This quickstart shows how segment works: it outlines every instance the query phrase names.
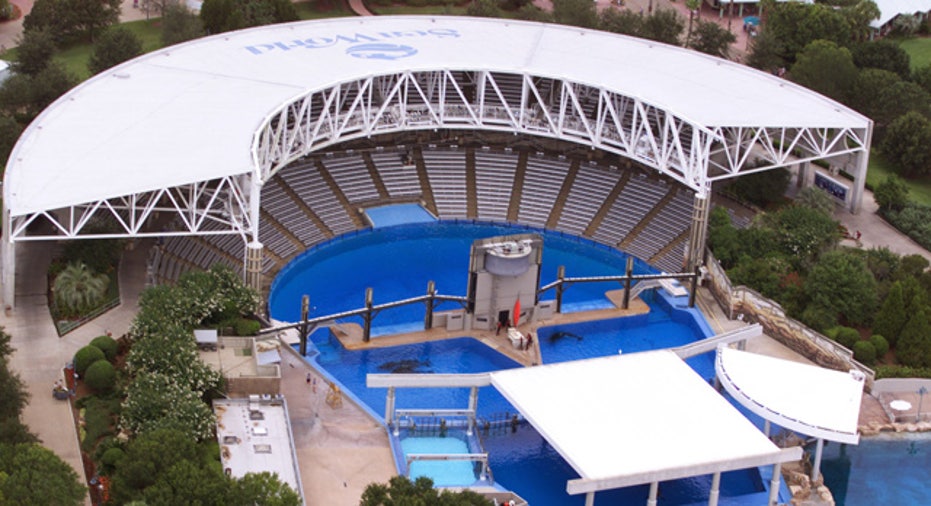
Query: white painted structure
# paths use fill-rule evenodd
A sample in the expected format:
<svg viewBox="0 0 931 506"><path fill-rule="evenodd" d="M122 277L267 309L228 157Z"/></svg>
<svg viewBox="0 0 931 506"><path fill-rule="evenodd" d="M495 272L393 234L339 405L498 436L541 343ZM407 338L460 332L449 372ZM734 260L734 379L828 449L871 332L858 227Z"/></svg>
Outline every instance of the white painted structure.
<svg viewBox="0 0 931 506"><path fill-rule="evenodd" d="M792 83L736 63L650 41L571 27L493 19L406 16L400 17L342 18L261 27L199 39L146 54L87 80L53 103L26 129L8 159L3 188L2 284L4 304L14 305L15 242L74 238L238 234L261 257L259 229L261 186L279 170L303 156L349 140L403 131L447 129L504 131L560 139L615 153L663 173L696 192L695 223L704 224L711 183L734 176L845 154L857 155L849 209L858 210L865 178L873 122L849 108ZM698 258L704 245L704 227L695 225L689 246L690 258ZM183 225L177 230L162 230L149 224L155 216L175 215ZM102 233L86 228L93 218L103 218L118 231ZM756 159L763 165L748 171L746 164ZM52 231L36 233L39 223Z"/></svg>
<svg viewBox="0 0 931 506"><path fill-rule="evenodd" d="M875 29L880 30L884 27L896 17L900 15L915 15L926 21L931 10L931 0L874 0L880 12L880 17L871 21L870 26Z"/></svg>

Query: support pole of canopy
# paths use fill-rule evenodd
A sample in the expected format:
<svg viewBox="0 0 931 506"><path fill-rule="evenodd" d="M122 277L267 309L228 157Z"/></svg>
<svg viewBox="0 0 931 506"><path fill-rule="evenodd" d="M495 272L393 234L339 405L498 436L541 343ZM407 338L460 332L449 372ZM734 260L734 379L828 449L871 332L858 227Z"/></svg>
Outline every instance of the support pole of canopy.
<svg viewBox="0 0 931 506"><path fill-rule="evenodd" d="M424 330L430 330L433 326L434 301L436 293L435 282L430 279L427 286L427 298L425 301L426 309L424 321Z"/></svg>
<svg viewBox="0 0 931 506"><path fill-rule="evenodd" d="M721 472L717 472L712 475L712 480L711 487L709 495L708 506L717 506L719 498L720 491L719 490L720 486Z"/></svg>
<svg viewBox="0 0 931 506"><path fill-rule="evenodd" d="M475 425L478 399L478 387L473 386L470 390L470 393L468 409L469 411L468 418L467 435L472 437Z"/></svg>
<svg viewBox="0 0 931 506"><path fill-rule="evenodd" d="M701 265L705 248L708 213L710 205L710 190L705 192L697 193L694 198L692 220L686 260L686 271L691 271Z"/></svg>
<svg viewBox="0 0 931 506"><path fill-rule="evenodd" d="M0 258L2 262L2 277L0 277L0 284L2 284L2 295L4 308L13 308L15 304L15 262L16 244L12 240L11 223L8 210L4 209L3 214L3 224L6 231L5 237L2 238L2 244L0 252Z"/></svg>
<svg viewBox="0 0 931 506"><path fill-rule="evenodd" d="M394 405L396 396L395 387L389 387L388 389L385 410L385 419L388 426L393 428L395 437L399 435L399 425L395 419L394 413L395 411Z"/></svg>
<svg viewBox="0 0 931 506"><path fill-rule="evenodd" d="M853 214L858 214L861 208L862 200L864 192L869 156L869 148L871 141L873 125L871 121L867 128L864 141L864 149L856 154L857 160L856 174L854 176L854 185L850 196L849 211Z"/></svg>
<svg viewBox="0 0 931 506"><path fill-rule="evenodd" d="M586 506L594 506L594 492L589 492L586 494L585 505Z"/></svg>
<svg viewBox="0 0 931 506"><path fill-rule="evenodd" d="M649 494L647 504L647 506L657 506L658 491L658 487L659 483L657 482L652 482L650 485Z"/></svg>
<svg viewBox="0 0 931 506"><path fill-rule="evenodd" d="M369 342L371 335L371 327L373 316L373 288L367 287L365 294L365 304L366 312L362 314L363 320L363 342Z"/></svg>
<svg viewBox="0 0 931 506"><path fill-rule="evenodd" d="M770 436L771 428L771 422L767 419L768 420L764 420L764 427L763 431L765 436L769 437Z"/></svg>
<svg viewBox="0 0 931 506"><path fill-rule="evenodd" d="M246 258L246 281L249 286L261 294L262 288L262 277L263 245L257 241L252 241L247 245Z"/></svg>
<svg viewBox="0 0 931 506"><path fill-rule="evenodd" d="M780 484L781 470L781 463L776 463L773 467L773 472L770 485L770 491L769 495L768 506L777 506L779 488Z"/></svg>
<svg viewBox="0 0 931 506"><path fill-rule="evenodd" d="M811 479L813 483L818 480L820 476L820 466L822 458L824 442L823 438L818 438L816 444L815 454L812 469Z"/></svg>
<svg viewBox="0 0 931 506"><path fill-rule="evenodd" d="M565 266L560 265L557 270L557 279L560 283L556 285L556 313L562 313L562 303L563 293L565 289L564 281L565 277Z"/></svg>
<svg viewBox="0 0 931 506"><path fill-rule="evenodd" d="M626 260L626 267L624 283L624 292L622 305L622 309L628 309L629 307L630 296L632 276L633 270L633 257L628 256Z"/></svg>

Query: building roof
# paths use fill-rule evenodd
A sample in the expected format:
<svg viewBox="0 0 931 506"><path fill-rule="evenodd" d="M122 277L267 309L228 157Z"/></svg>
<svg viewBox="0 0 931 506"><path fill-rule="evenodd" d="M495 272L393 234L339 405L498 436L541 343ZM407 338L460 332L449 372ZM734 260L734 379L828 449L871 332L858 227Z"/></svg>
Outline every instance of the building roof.
<svg viewBox="0 0 931 506"><path fill-rule="evenodd" d="M880 17L872 21L870 25L875 28L881 28L894 18L902 14L913 15L919 13L926 13L931 12L931 0L874 0L880 12Z"/></svg>
<svg viewBox="0 0 931 506"><path fill-rule="evenodd" d="M310 92L368 76L426 70L487 70L566 79L613 91L659 106L694 124L709 127L869 128L869 119L814 92L743 65L656 42L572 27L505 20L453 17L383 16L368 18L342 18L266 26L199 39L144 55L86 80L47 108L24 132L11 155L6 168L3 202L13 217L256 171L253 143L257 131L274 110Z"/></svg>
<svg viewBox="0 0 931 506"><path fill-rule="evenodd" d="M717 376L726 390L742 405L758 415L783 427L814 437L850 444L858 444L858 420L864 385L864 376L858 371L842 372L724 347L719 347L716 362Z"/></svg>
<svg viewBox="0 0 931 506"><path fill-rule="evenodd" d="M671 350L660 350L495 372L490 374L492 383L564 458L581 477L568 485L569 493L580 493L777 463L799 458L800 450L781 450Z"/></svg>

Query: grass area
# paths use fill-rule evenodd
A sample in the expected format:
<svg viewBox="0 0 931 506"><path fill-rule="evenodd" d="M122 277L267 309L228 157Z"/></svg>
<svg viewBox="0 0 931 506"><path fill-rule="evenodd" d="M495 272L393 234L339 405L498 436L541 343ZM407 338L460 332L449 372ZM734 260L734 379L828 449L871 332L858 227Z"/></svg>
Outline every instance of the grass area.
<svg viewBox="0 0 931 506"><path fill-rule="evenodd" d="M891 164L874 150L870 155L867 177L867 183L870 187L874 188L885 180L889 175L894 174ZM909 196L910 200L922 205L931 206L931 180L927 179L921 179L919 180L906 180L909 186Z"/></svg>
<svg viewBox="0 0 931 506"><path fill-rule="evenodd" d="M915 38L902 39L898 41L899 45L909 54L911 66L913 70L924 66L931 65L931 37L913 37Z"/></svg>

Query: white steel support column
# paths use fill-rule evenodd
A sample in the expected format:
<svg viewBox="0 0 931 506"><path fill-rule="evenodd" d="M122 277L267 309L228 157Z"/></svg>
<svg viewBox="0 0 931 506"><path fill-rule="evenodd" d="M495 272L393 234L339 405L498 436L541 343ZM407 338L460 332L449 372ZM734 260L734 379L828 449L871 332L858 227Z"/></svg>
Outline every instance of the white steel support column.
<svg viewBox="0 0 931 506"><path fill-rule="evenodd" d="M769 437L770 436L771 428L771 422L767 419L768 420L764 420L764 427L763 431L765 436Z"/></svg>
<svg viewBox="0 0 931 506"><path fill-rule="evenodd" d="M770 491L768 503L768 506L777 506L778 496L781 477L781 463L777 463L773 465L773 472L770 484Z"/></svg>
<svg viewBox="0 0 931 506"><path fill-rule="evenodd" d="M389 427L393 427L394 435L399 436L399 427L394 416L394 410L396 394L395 387L389 387L388 389L385 410L385 419L386 423Z"/></svg>
<svg viewBox="0 0 931 506"><path fill-rule="evenodd" d="M706 192L696 193L694 198L691 228L685 262L685 270L691 272L702 263L706 242L706 236L708 220L708 214L710 206L710 191L704 191Z"/></svg>
<svg viewBox="0 0 931 506"><path fill-rule="evenodd" d="M861 208L865 185L869 158L869 147L871 142L872 132L872 123L870 123L865 136L864 144L865 148L856 154L857 162L856 174L854 174L854 184L848 205L849 211L853 214L858 214Z"/></svg>
<svg viewBox="0 0 931 506"><path fill-rule="evenodd" d="M478 397L478 387L473 386L470 390L470 394L468 408L469 412L468 417L467 436L472 436L475 427Z"/></svg>
<svg viewBox="0 0 931 506"><path fill-rule="evenodd" d="M812 467L812 471L811 478L812 482L817 481L820 477L820 466L822 458L823 453L824 441L822 438L818 438L816 444L814 459Z"/></svg>
<svg viewBox="0 0 931 506"><path fill-rule="evenodd" d="M720 485L721 473L717 472L712 475L712 480L711 487L709 495L708 506L717 506L719 498L720 492Z"/></svg>
<svg viewBox="0 0 931 506"><path fill-rule="evenodd" d="M593 492L589 492L586 494L585 505L586 506L594 506L594 499L595 493Z"/></svg>
<svg viewBox="0 0 931 506"><path fill-rule="evenodd" d="M647 502L647 506L657 506L658 493L658 489L659 483L657 482L652 482L650 485L649 494Z"/></svg>
<svg viewBox="0 0 931 506"><path fill-rule="evenodd" d="M262 286L262 270L263 252L264 248L261 242L254 241L247 244L246 257L246 284L261 294Z"/></svg>
<svg viewBox="0 0 931 506"><path fill-rule="evenodd" d="M16 243L12 241L12 236L8 232L1 240L3 245L0 247L0 261L2 261L2 277L0 277L0 283L2 283L2 295L4 308L13 308L15 305L15 265ZM9 224L8 220L4 219L4 223Z"/></svg>

